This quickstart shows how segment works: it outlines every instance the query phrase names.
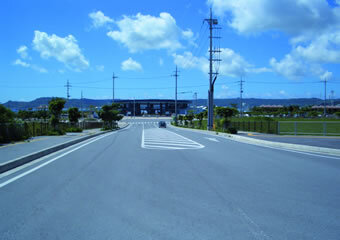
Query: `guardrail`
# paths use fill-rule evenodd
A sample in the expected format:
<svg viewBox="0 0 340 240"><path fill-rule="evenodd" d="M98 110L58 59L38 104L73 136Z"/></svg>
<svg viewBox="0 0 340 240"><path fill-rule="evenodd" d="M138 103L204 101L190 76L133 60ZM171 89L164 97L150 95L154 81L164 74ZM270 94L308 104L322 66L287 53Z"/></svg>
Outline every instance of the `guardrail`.
<svg viewBox="0 0 340 240"><path fill-rule="evenodd" d="M340 121L279 121L278 124L277 129L277 133L280 134L301 135L312 135L331 136L335 136L340 135Z"/></svg>

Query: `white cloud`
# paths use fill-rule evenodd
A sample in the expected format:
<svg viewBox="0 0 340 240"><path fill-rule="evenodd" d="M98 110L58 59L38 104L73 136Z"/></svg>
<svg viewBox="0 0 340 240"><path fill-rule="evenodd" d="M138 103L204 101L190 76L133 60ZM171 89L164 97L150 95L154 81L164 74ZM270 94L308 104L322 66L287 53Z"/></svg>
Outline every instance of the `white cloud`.
<svg viewBox="0 0 340 240"><path fill-rule="evenodd" d="M45 73L49 72L45 69L46 68L40 67L34 64L30 64L26 62L21 60L22 59L19 59L15 60L13 64L16 65L21 66L26 68L30 68L41 73Z"/></svg>
<svg viewBox="0 0 340 240"><path fill-rule="evenodd" d="M263 0L240 0L236 1L216 0L207 0L207 4L212 6L214 13L220 16L225 16L227 15L231 17L230 26L241 33L252 33L263 32L271 30L282 31L291 34L296 35L319 32L321 30L327 30L328 28L338 24L340 20L339 16L339 8L331 8L325 0L287 0L283 1Z"/></svg>
<svg viewBox="0 0 340 240"><path fill-rule="evenodd" d="M324 81L327 80L328 81L331 77L332 79L332 74L333 76L332 72L326 71L325 73L320 76L320 79Z"/></svg>
<svg viewBox="0 0 340 240"><path fill-rule="evenodd" d="M207 72L208 70L208 61L207 59L203 57L199 57L193 56L193 54L192 53L187 51L188 52L184 52L183 55L177 54L176 53L172 54L172 55L174 59L174 63L180 67L186 69L194 68L202 70L203 72Z"/></svg>
<svg viewBox="0 0 340 240"><path fill-rule="evenodd" d="M199 46L195 43L196 37L194 37L194 34L191 29L186 29L188 30L182 31L182 35L184 39L188 41L189 44L193 46L197 47Z"/></svg>
<svg viewBox="0 0 340 240"><path fill-rule="evenodd" d="M291 55L292 54L287 54L281 61L277 61L274 57L270 60L270 64L274 71L279 74L284 76L290 79L297 79L306 76L307 72L307 66L301 61Z"/></svg>
<svg viewBox="0 0 340 240"><path fill-rule="evenodd" d="M85 69L89 67L89 63L82 53L74 36L70 35L63 38L56 35L55 34L49 35L45 32L35 31L35 35L33 41L33 48L40 53L40 55L43 59L54 58L60 62L64 63L67 67L76 71L80 71Z"/></svg>
<svg viewBox="0 0 340 240"><path fill-rule="evenodd" d="M21 46L17 49L17 53L19 54L22 59L25 59L29 58L27 51L28 50L27 46L23 45Z"/></svg>
<svg viewBox="0 0 340 240"><path fill-rule="evenodd" d="M97 70L102 72L103 70L104 72L105 67L102 65L97 65L96 68Z"/></svg>
<svg viewBox="0 0 340 240"><path fill-rule="evenodd" d="M183 34L184 38L188 39L192 39L194 36L194 35L191 29L186 29L188 30L182 31L182 36Z"/></svg>
<svg viewBox="0 0 340 240"><path fill-rule="evenodd" d="M229 87L223 84L221 87L223 90L228 90L229 88Z"/></svg>
<svg viewBox="0 0 340 240"><path fill-rule="evenodd" d="M141 71L142 69L142 68L141 64L134 60L130 57L130 58L122 62L121 66L122 70L127 71Z"/></svg>
<svg viewBox="0 0 340 240"><path fill-rule="evenodd" d="M158 50L161 49L165 49L173 51L182 47L181 43L178 41L181 36L181 30L177 27L175 19L168 13L162 12L159 17L156 17L148 15L143 15L139 13L135 16L124 16L122 20L116 22L120 31L111 31L107 33L108 36L116 41L121 43L128 48L130 52L141 52L145 50L149 50L154 49Z"/></svg>
<svg viewBox="0 0 340 240"><path fill-rule="evenodd" d="M286 92L284 90L280 90L279 93L281 95L286 95Z"/></svg>
<svg viewBox="0 0 340 240"><path fill-rule="evenodd" d="M235 52L231 49L227 48L221 48L220 58L222 59L218 68L218 71L221 75L233 77L238 77L242 75L246 75L248 73L259 73L271 71L266 68L257 68L252 65L245 60L242 56ZM207 58L203 57L199 57L193 56L191 52L184 52L184 55L176 54L172 55L174 59L174 63L182 68L186 69L191 68L195 68L200 70L204 73L209 73L209 63Z"/></svg>
<svg viewBox="0 0 340 240"><path fill-rule="evenodd" d="M226 48L222 48L220 57L222 61L221 60L220 67L220 74L233 77L238 77L244 75L248 72L254 67L246 61L242 56L236 53L231 49Z"/></svg>
<svg viewBox="0 0 340 240"><path fill-rule="evenodd" d="M286 33L291 37L290 42L292 46L291 52L285 55L283 59L279 61L273 57L270 61L270 65L275 72L291 79L295 79L310 75L321 77L326 72L321 65L329 63L336 64L340 63L340 6L333 7L325 0L287 0L283 1L263 0L240 0L236 1L214 0L207 0L207 4L212 6L214 13L228 21L230 27L242 34L251 34L272 31L276 31ZM339 4L339 0L335 1ZM269 69L262 69L265 71Z"/></svg>
<svg viewBox="0 0 340 240"><path fill-rule="evenodd" d="M339 31L321 34L310 41L307 41L307 44L295 46L294 50L298 55L302 57L308 61L322 63L340 63L340 29Z"/></svg>
<svg viewBox="0 0 340 240"><path fill-rule="evenodd" d="M93 12L89 14L89 16L92 20L92 26L95 28L103 27L109 23L113 23L114 21L109 17L104 15L104 13L100 11L96 11L98 12Z"/></svg>
<svg viewBox="0 0 340 240"><path fill-rule="evenodd" d="M47 73L48 72L45 68L41 67L38 66L33 64L32 66L31 64L31 67L32 69L41 73Z"/></svg>
<svg viewBox="0 0 340 240"><path fill-rule="evenodd" d="M16 59L16 61L12 64L17 65L19 65L23 67L30 67L30 64L21 60L22 59Z"/></svg>

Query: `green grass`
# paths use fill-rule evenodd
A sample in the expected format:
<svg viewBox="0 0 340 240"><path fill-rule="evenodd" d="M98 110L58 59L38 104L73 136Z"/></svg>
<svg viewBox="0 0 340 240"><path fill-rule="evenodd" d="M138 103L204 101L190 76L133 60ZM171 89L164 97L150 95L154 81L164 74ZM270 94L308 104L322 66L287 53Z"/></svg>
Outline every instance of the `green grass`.
<svg viewBox="0 0 340 240"><path fill-rule="evenodd" d="M324 135L324 123L322 122L310 121L302 122L297 121L296 124L296 134L301 135ZM326 135L340 135L340 122L333 122L325 121L326 123ZM295 134L295 123L293 122L288 122L282 121L279 126L280 130L280 134Z"/></svg>

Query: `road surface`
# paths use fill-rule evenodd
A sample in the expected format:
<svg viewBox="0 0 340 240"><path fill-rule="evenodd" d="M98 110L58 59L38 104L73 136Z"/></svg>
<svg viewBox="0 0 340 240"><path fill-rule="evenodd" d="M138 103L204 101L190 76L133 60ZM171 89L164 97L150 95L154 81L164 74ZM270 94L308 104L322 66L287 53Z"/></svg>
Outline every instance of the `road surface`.
<svg viewBox="0 0 340 240"><path fill-rule="evenodd" d="M141 119L137 120L131 119L129 128L91 139L39 160L26 167L0 175L0 239L121 239L215 239L319 239L336 240L340 239L340 158L278 150L236 142L221 137L202 134L175 128L159 129L156 120Z"/></svg>

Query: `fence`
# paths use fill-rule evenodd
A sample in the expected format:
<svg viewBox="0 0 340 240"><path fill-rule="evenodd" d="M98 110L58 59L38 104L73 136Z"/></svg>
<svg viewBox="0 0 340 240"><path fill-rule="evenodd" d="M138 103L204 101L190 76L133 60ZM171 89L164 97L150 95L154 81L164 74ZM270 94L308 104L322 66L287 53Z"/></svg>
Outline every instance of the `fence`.
<svg viewBox="0 0 340 240"><path fill-rule="evenodd" d="M278 122L274 121L232 121L231 123L231 127L233 127L239 130L240 131L244 131L257 132L264 133L277 134L278 132Z"/></svg>
<svg viewBox="0 0 340 240"><path fill-rule="evenodd" d="M329 136L340 135L340 121L282 121L278 122L278 134L304 135L318 135Z"/></svg>

